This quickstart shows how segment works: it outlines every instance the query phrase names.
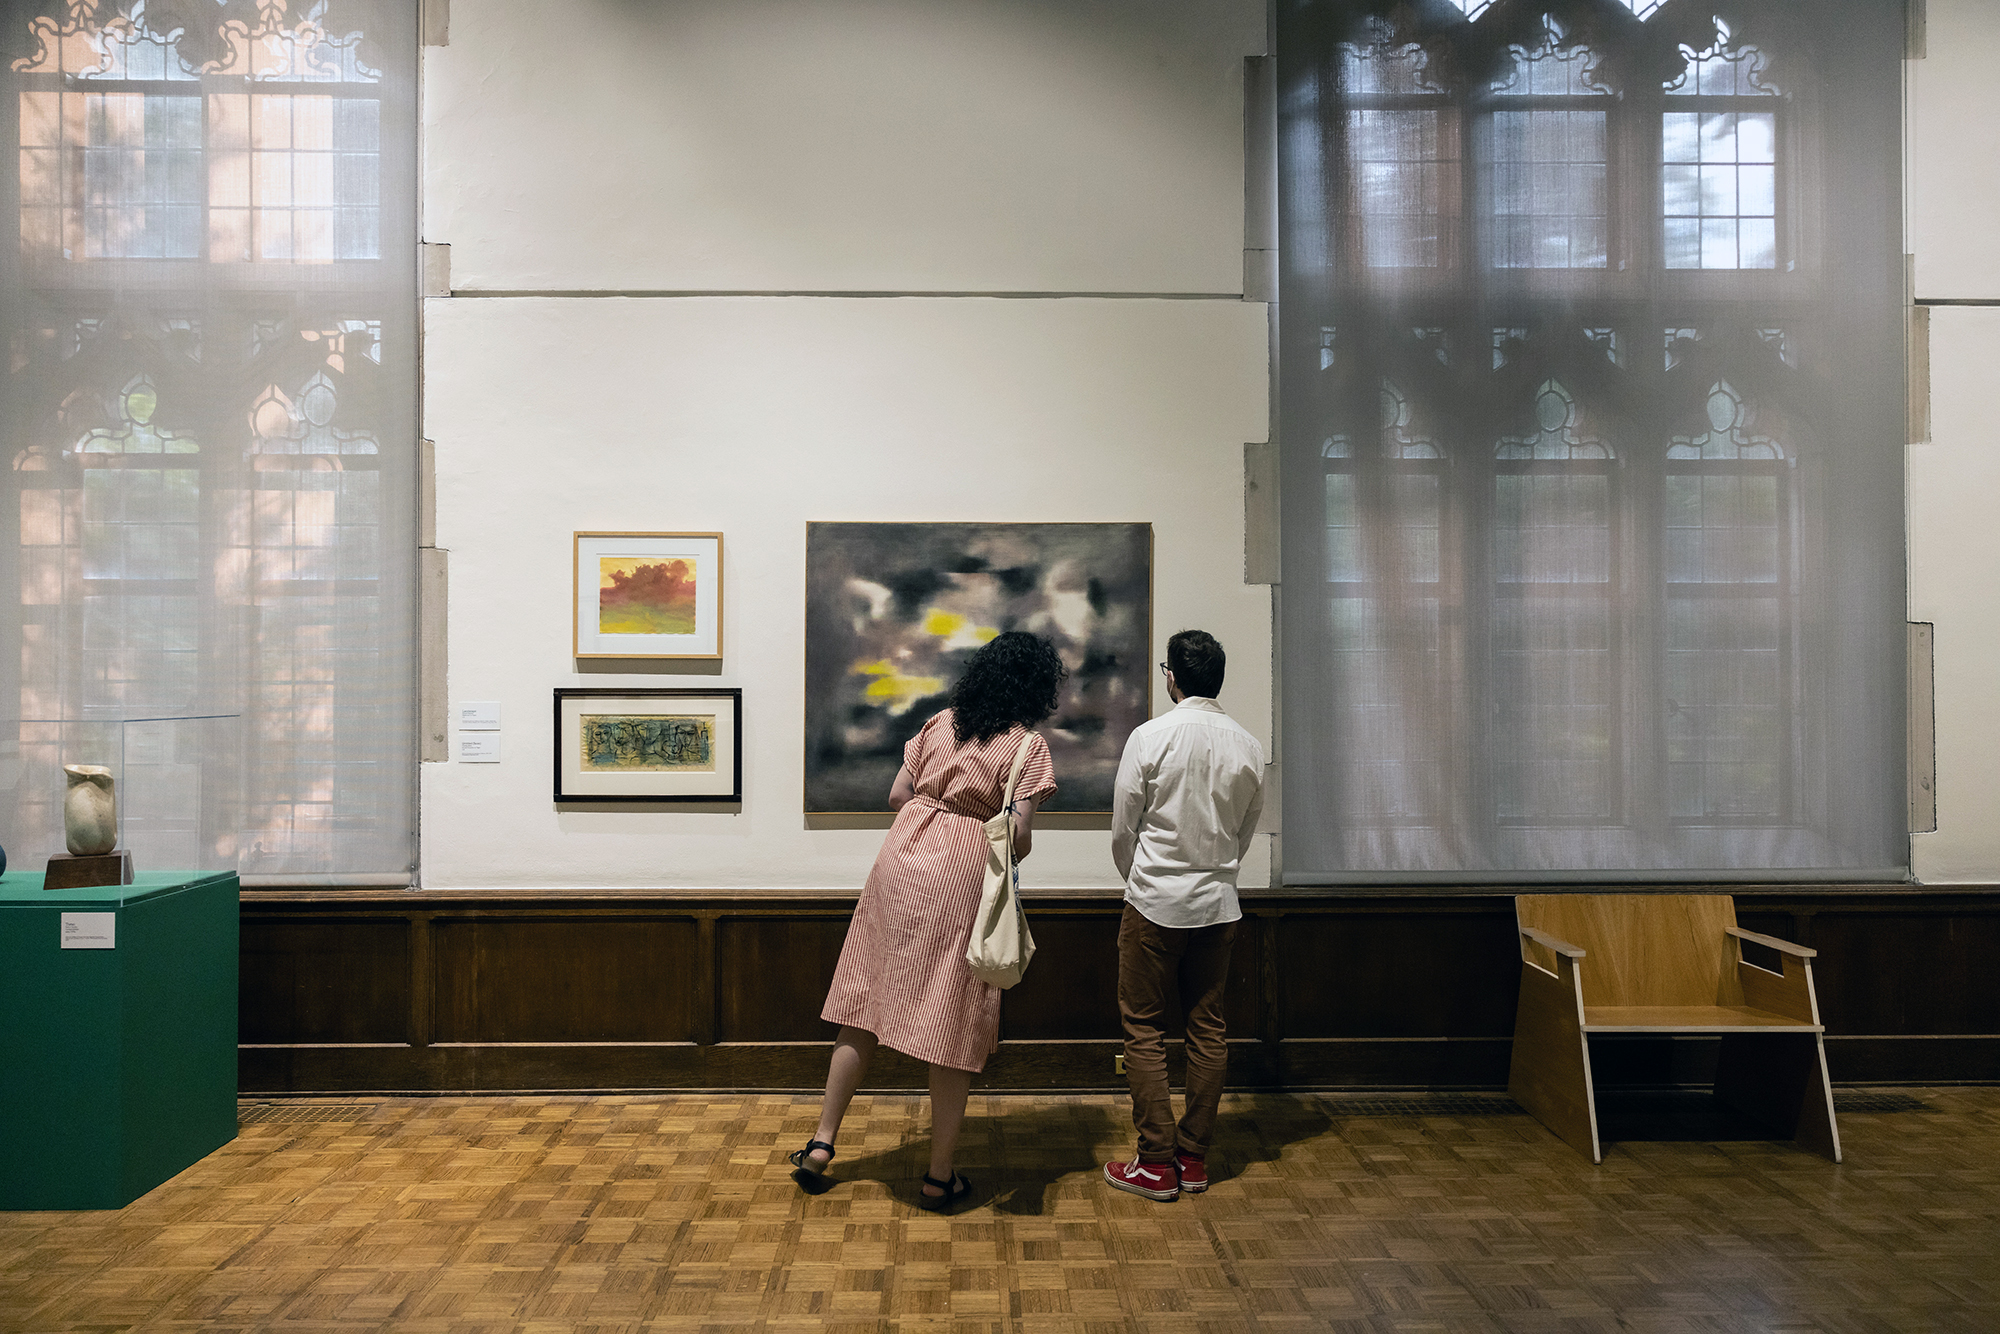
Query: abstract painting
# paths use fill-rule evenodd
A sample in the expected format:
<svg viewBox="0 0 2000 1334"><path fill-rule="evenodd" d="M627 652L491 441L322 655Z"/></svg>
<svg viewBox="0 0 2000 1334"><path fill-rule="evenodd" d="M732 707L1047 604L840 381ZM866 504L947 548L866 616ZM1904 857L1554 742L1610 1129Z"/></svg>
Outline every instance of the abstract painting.
<svg viewBox="0 0 2000 1334"><path fill-rule="evenodd" d="M624 533L580 532L573 535L575 596L573 650L577 658L720 658L722 631L721 535L716 533Z"/></svg>
<svg viewBox="0 0 2000 1334"><path fill-rule="evenodd" d="M654 560L626 557L599 557L598 634L692 634L696 627L696 560L688 558Z"/></svg>
<svg viewBox="0 0 2000 1334"><path fill-rule="evenodd" d="M1060 790L1043 809L1068 812L1108 812L1117 765L1131 730L1150 716L1151 527L1135 523L814 523L807 533L805 809L808 813L883 812L907 740L946 703L970 653L1005 630L1022 630L1050 637L1069 670L1054 714L1039 729L1050 745Z"/></svg>
<svg viewBox="0 0 2000 1334"><path fill-rule="evenodd" d="M559 688L555 690L554 799L557 803L597 802L742 801L741 690L736 688L605 688Z"/></svg>
<svg viewBox="0 0 2000 1334"><path fill-rule="evenodd" d="M583 714L580 719L580 767L587 772L714 772L715 720L713 715L675 716L644 716Z"/></svg>

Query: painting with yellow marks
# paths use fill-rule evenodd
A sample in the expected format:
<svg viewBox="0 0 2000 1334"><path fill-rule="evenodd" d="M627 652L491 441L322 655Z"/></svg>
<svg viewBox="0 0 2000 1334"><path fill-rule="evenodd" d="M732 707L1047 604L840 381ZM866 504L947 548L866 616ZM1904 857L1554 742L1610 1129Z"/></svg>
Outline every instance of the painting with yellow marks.
<svg viewBox="0 0 2000 1334"><path fill-rule="evenodd" d="M908 739L942 707L970 654L1005 630L1024 630L1051 638L1070 670L1056 714L1040 727L1055 760L1060 790L1046 810L1108 811L1113 779L1128 734L1150 713L1150 530L1145 524L921 524L809 523L805 799L808 813L888 811L887 796Z"/></svg>

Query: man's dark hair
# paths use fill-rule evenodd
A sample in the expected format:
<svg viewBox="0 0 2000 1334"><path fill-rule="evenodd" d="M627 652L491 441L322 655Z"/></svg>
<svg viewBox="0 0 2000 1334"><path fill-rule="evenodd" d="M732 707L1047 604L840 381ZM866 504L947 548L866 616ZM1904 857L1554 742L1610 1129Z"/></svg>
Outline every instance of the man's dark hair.
<svg viewBox="0 0 2000 1334"><path fill-rule="evenodd" d="M1217 698L1224 681L1226 658L1223 648L1213 636L1202 630L1185 630L1172 635L1167 646L1167 665L1183 695L1206 698Z"/></svg>

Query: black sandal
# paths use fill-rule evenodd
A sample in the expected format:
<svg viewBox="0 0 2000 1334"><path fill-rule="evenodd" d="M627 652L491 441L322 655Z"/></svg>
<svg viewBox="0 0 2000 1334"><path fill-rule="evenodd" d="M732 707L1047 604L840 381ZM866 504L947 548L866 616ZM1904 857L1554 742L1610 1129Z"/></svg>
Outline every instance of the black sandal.
<svg viewBox="0 0 2000 1334"><path fill-rule="evenodd" d="M788 1159L795 1169L793 1176L798 1183L809 1190L825 1185L824 1178L826 1170L837 1151L832 1144L816 1140L809 1140L806 1146L789 1154ZM824 1149L828 1156L827 1163L821 1163L810 1156L815 1149Z"/></svg>
<svg viewBox="0 0 2000 1334"><path fill-rule="evenodd" d="M927 1195L920 1190L918 1197L919 1208L933 1212L950 1212L955 1205L970 1196L973 1191L973 1183L961 1173L954 1173L950 1181L939 1181L924 1173L921 1178L924 1185L935 1187L944 1193L936 1196Z"/></svg>

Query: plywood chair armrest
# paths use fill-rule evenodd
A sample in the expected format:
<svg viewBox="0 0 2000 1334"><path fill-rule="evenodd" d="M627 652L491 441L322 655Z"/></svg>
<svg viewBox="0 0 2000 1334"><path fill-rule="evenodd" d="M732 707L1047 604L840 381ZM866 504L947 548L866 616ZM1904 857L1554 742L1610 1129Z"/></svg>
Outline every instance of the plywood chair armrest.
<svg viewBox="0 0 2000 1334"><path fill-rule="evenodd" d="M1586 950L1532 927L1521 926L1519 930L1520 935L1535 943L1564 956L1574 959L1586 958Z"/></svg>
<svg viewBox="0 0 2000 1334"><path fill-rule="evenodd" d="M1774 937L1754 932L1738 927L1724 927L1727 934L1752 943L1776 950L1782 953L1805 959L1816 958L1816 950Z"/></svg>

